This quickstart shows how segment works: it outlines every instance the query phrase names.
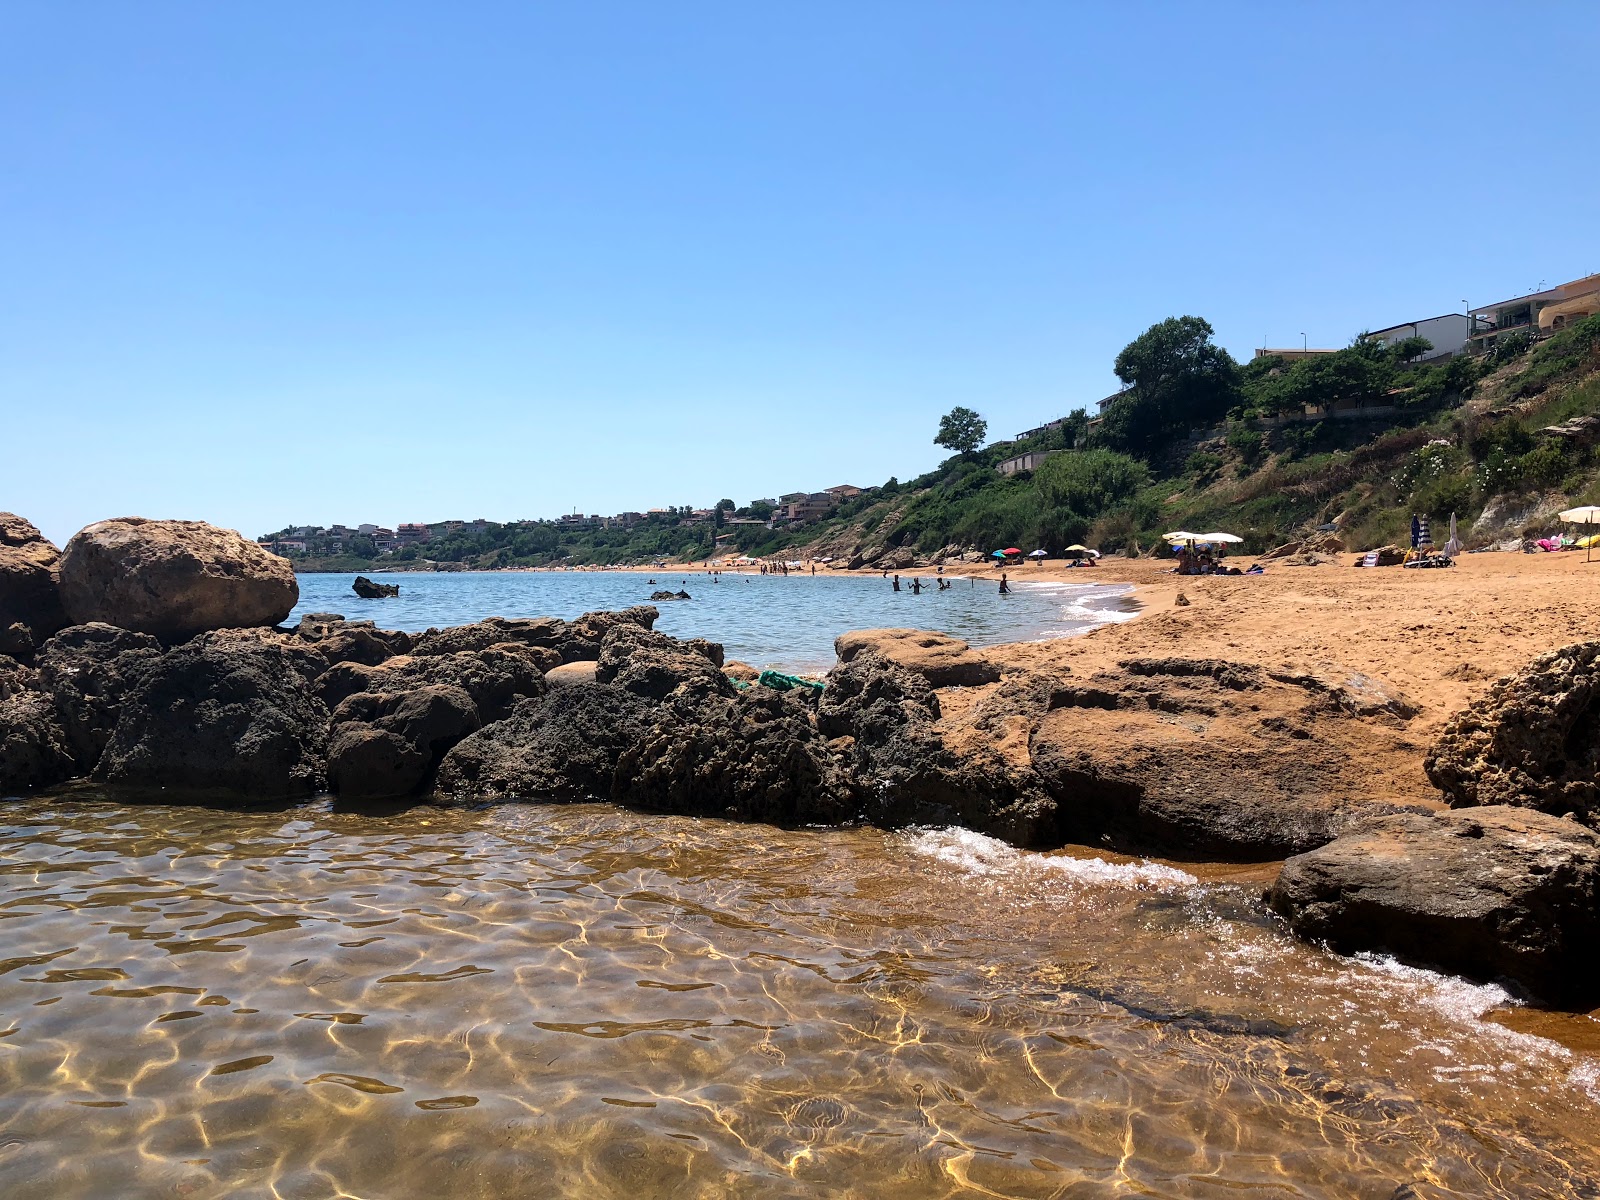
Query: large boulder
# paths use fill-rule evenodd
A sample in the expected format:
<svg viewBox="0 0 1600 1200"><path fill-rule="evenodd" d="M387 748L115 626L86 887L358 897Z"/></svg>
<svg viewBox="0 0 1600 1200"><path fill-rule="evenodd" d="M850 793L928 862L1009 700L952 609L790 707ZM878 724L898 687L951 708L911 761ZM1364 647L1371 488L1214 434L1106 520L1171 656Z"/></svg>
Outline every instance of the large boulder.
<svg viewBox="0 0 1600 1200"><path fill-rule="evenodd" d="M1560 815L1569 812L1600 816L1600 640L1574 644L1539 656L1521 671L1498 680L1484 696L1453 717L1424 762L1430 780L1446 793L1452 806L1513 805L1532 807Z"/></svg>
<svg viewBox="0 0 1600 1200"><path fill-rule="evenodd" d="M0 512L0 653L25 657L31 655L35 646L68 623L59 594L59 551L29 522L15 514Z"/></svg>
<svg viewBox="0 0 1600 1200"><path fill-rule="evenodd" d="M60 561L61 599L73 623L103 622L154 635L171 644L207 630L275 625L285 619L298 599L298 585L289 562L236 533L197 521L161 520L132 517L96 522L75 534Z"/></svg>
<svg viewBox="0 0 1600 1200"><path fill-rule="evenodd" d="M118 720L122 703L164 653L155 637L99 622L65 628L49 639L38 652L39 686L53 697L62 727L80 771L87 773L94 769Z"/></svg>
<svg viewBox="0 0 1600 1200"><path fill-rule="evenodd" d="M76 769L73 753L59 722L51 698L40 692L20 690L0 698L0 797L61 782L71 777Z"/></svg>
<svg viewBox="0 0 1600 1200"><path fill-rule="evenodd" d="M967 642L942 633L906 628L886 628L851 631L840 635L833 644L840 663L848 663L862 653L876 653L896 664L923 677L932 687L976 686L994 682L1001 676L997 666L970 649Z"/></svg>
<svg viewBox="0 0 1600 1200"><path fill-rule="evenodd" d="M1524 809L1493 806L1425 815L1383 817L1318 849L1287 860L1267 899L1300 936L1325 942L1340 952L1368 951L1391 954L1416 964L1483 979L1513 980L1547 1002L1590 1004L1600 998L1600 836L1575 822Z"/></svg>
<svg viewBox="0 0 1600 1200"><path fill-rule="evenodd" d="M114 730L95 770L95 777L106 782L154 788L229 791L254 799L275 800L312 794L321 785L329 712L301 672L302 663L281 644L237 638L202 638L170 651L144 671L134 691L123 700Z"/></svg>
<svg viewBox="0 0 1600 1200"><path fill-rule="evenodd" d="M478 709L466 691L449 685L425 685L406 691L385 694L359 693L344 700L332 714L327 773L330 788L347 800L401 796L422 788L445 753L481 725Z"/></svg>

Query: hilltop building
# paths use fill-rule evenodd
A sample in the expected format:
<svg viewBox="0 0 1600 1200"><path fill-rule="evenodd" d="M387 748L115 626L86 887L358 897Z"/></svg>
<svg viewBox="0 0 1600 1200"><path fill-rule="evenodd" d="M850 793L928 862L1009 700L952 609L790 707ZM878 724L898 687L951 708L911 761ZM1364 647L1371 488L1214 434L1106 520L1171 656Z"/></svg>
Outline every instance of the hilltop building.
<svg viewBox="0 0 1600 1200"><path fill-rule="evenodd" d="M1550 336L1576 321L1600 312L1600 274L1595 274L1543 291L1471 310L1472 326L1468 340L1468 350L1477 355L1493 349L1499 338L1508 333L1526 333L1535 338Z"/></svg>

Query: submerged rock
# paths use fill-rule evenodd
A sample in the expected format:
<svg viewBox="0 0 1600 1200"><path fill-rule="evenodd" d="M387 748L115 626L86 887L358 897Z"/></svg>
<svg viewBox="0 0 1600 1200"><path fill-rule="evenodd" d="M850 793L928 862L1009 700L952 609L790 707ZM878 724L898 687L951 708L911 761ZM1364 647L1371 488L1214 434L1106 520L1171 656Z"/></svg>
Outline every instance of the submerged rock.
<svg viewBox="0 0 1600 1200"><path fill-rule="evenodd" d="M24 657L31 656L36 646L68 623L59 592L59 551L29 522L15 514L0 512L0 654Z"/></svg>
<svg viewBox="0 0 1600 1200"><path fill-rule="evenodd" d="M364 599L391 598L399 596L400 588L398 584L377 583L364 576L358 575L352 583L352 589L357 596Z"/></svg>
<svg viewBox="0 0 1600 1200"><path fill-rule="evenodd" d="M1507 979L1552 1002L1590 1004L1600 999L1600 836L1575 822L1524 809L1494 806L1438 814L1387 816L1311 852L1288 859L1267 898L1299 936L1326 942L1340 952L1370 951L1394 955L1413 963L1485 980Z"/></svg>
<svg viewBox="0 0 1600 1200"><path fill-rule="evenodd" d="M280 644L242 639L200 640L170 651L144 671L131 694L122 701L114 730L95 770L95 777L106 782L156 788L222 790L262 799L282 799L312 794L321 785L328 733L329 711L312 692L294 657Z"/></svg>
<svg viewBox="0 0 1600 1200"><path fill-rule="evenodd" d="M1560 815L1571 811L1600 818L1600 644L1600 640L1574 644L1536 657L1524 670L1496 681L1486 694L1452 719L1423 763L1430 780L1446 794L1452 806L1513 805L1536 808Z"/></svg>
<svg viewBox="0 0 1600 1200"><path fill-rule="evenodd" d="M102 622L154 635L171 644L208 630L276 625L287 617L298 598L298 585L290 563L237 533L197 521L159 520L130 517L98 522L78 532L67 545L60 562L61 597L67 614L74 623Z"/></svg>

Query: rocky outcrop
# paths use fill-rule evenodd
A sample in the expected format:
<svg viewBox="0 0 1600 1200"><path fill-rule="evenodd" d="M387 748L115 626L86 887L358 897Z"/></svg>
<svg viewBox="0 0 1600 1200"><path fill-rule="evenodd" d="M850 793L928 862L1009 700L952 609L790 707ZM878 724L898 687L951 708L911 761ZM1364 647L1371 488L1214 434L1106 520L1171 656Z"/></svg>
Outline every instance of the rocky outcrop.
<svg viewBox="0 0 1600 1200"><path fill-rule="evenodd" d="M1575 811L1588 820L1600 819L1600 640L1571 645L1536 657L1524 670L1496 681L1485 695L1453 718L1423 763L1431 781L1447 795L1452 806L1513 805L1535 808L1559 815Z"/></svg>
<svg viewBox="0 0 1600 1200"><path fill-rule="evenodd" d="M648 736L656 720L656 707L644 697L611 684L589 683L553 688L546 697L524 702L507 718L466 738L446 756L439 769L436 790L442 801L462 803L514 799L563 801L617 798L622 789L617 785L617 768L624 755Z"/></svg>
<svg viewBox="0 0 1600 1200"><path fill-rule="evenodd" d="M505 717L520 700L541 695L548 689L531 648L508 642L478 651L429 656L397 656L375 666L349 662L330 667L317 681L317 692L330 707L336 707L347 698L362 692L391 695L426 686L450 686L467 693L484 724Z"/></svg>
<svg viewBox="0 0 1600 1200"><path fill-rule="evenodd" d="M143 676L163 654L159 642L152 636L99 623L67 627L46 642L38 654L40 687L51 695L79 772L93 772L116 724L124 700L135 690Z"/></svg>
<svg viewBox="0 0 1600 1200"><path fill-rule="evenodd" d="M714 696L730 698L737 692L731 680L721 672L723 653L721 645L700 640L685 642L626 623L609 630L601 644L595 675L597 683L612 683L628 691L657 701L672 696L682 699L699 700Z"/></svg>
<svg viewBox="0 0 1600 1200"><path fill-rule="evenodd" d="M841 663L850 663L859 653L876 653L904 668L922 676L934 687L975 686L996 682L1000 677L999 667L970 649L967 642L942 633L904 628L887 628L846 632L835 639L835 653Z"/></svg>
<svg viewBox="0 0 1600 1200"><path fill-rule="evenodd" d="M170 644L213 629L270 626L285 620L298 598L298 586L290 563L234 532L196 521L165 521L131 517L99 522L80 531L69 542L60 561L60 594L66 612L74 623L102 622L153 635Z"/></svg>
<svg viewBox="0 0 1600 1200"><path fill-rule="evenodd" d="M1402 729L1412 710L1408 702L1367 678L1331 672L1324 675L1269 671L1257 665L1214 659L1168 658L1130 659L1088 677L1057 680L1031 736L1031 761L1058 805L1059 837L1146 851L1181 851L1228 859L1263 860L1306 851L1330 841L1355 822L1397 806L1372 798L1359 761L1346 746Z"/></svg>
<svg viewBox="0 0 1600 1200"><path fill-rule="evenodd" d="M411 635L400 631L379 630L370 620L347 620L339 614L308 614L302 618L295 628L296 635L311 644L330 664L348 662L375 665L395 655L408 653L414 640Z"/></svg>
<svg viewBox="0 0 1600 1200"><path fill-rule="evenodd" d="M62 782L77 773L75 759L50 697L42 692L18 690L0 699L0 797L16 795L21 792Z"/></svg>
<svg viewBox="0 0 1600 1200"><path fill-rule="evenodd" d="M1401 815L1381 819L1309 853L1288 859L1267 899L1300 936L1324 942L1344 953L1367 951L1390 954L1416 964L1485 980L1510 980L1550 1003L1591 1005L1600 999L1600 836L1575 822L1524 809L1493 806L1428 815Z"/></svg>
<svg viewBox="0 0 1600 1200"><path fill-rule="evenodd" d="M0 655L30 657L36 646L68 623L59 594L59 551L29 522L15 514L0 512Z"/></svg>
<svg viewBox="0 0 1600 1200"><path fill-rule="evenodd" d="M333 713L328 753L327 777L330 788L346 800L402 796L422 788L446 752L481 725L477 704L463 689L449 685L431 684L388 694L365 692L347 697Z"/></svg>
<svg viewBox="0 0 1600 1200"><path fill-rule="evenodd" d="M358 575L352 584L352 590L359 598L366 599L389 598L399 597L400 586L396 584L377 583L364 576Z"/></svg>
<svg viewBox="0 0 1600 1200"><path fill-rule="evenodd" d="M692 598L690 594L682 590L675 592L667 590L658 590L653 592L649 598L653 602L683 600L688 600Z"/></svg>
<svg viewBox="0 0 1600 1200"><path fill-rule="evenodd" d="M321 785L328 732L329 711L312 692L293 655L284 646L260 639L201 639L169 651L142 673L133 691L122 700L114 729L94 773L104 782L165 789L225 791L261 799L281 799L312 794Z"/></svg>

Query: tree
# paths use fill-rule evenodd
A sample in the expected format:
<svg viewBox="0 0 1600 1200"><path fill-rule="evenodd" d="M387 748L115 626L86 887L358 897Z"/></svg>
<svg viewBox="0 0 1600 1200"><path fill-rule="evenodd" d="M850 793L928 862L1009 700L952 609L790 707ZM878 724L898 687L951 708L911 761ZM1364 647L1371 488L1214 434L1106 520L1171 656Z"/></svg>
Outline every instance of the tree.
<svg viewBox="0 0 1600 1200"><path fill-rule="evenodd" d="M964 456L970 456L982 445L987 432L987 424L976 411L958 405L942 418L934 443Z"/></svg>
<svg viewBox="0 0 1600 1200"><path fill-rule="evenodd" d="M773 505L765 500L757 500L750 503L749 510L752 517L763 521L769 519L773 513Z"/></svg>
<svg viewBox="0 0 1600 1200"><path fill-rule="evenodd" d="M719 510L724 510L730 512L735 511L737 506L732 499L725 498L718 501L715 507Z"/></svg>
<svg viewBox="0 0 1600 1200"><path fill-rule="evenodd" d="M1239 368L1229 353L1212 341L1213 327L1201 317L1171 317L1151 327L1121 350L1114 363L1115 372L1126 386L1106 407L1102 438L1112 447L1146 452L1162 448L1190 428L1209 426L1222 418L1237 400Z"/></svg>

